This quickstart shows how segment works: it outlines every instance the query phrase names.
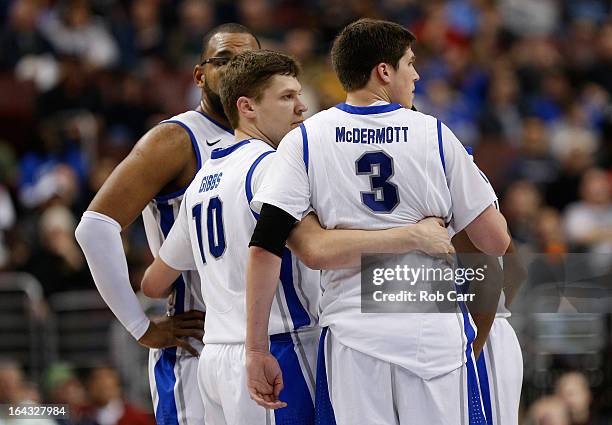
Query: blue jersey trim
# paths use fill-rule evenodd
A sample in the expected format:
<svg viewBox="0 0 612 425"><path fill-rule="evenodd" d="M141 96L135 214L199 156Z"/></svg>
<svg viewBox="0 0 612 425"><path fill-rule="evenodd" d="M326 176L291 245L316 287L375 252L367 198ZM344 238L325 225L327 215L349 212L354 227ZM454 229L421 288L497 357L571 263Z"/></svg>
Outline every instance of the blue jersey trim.
<svg viewBox="0 0 612 425"><path fill-rule="evenodd" d="M250 204L253 198L252 187L252 178L255 170L259 163L268 155L276 151L270 150L261 154L253 163L249 169L246 176L245 185L245 192L249 208L253 215L256 221L259 219L259 214L252 210Z"/></svg>
<svg viewBox="0 0 612 425"><path fill-rule="evenodd" d="M318 349L316 378L315 403L315 425L336 425L335 416L329 393L325 356L325 339L328 331L328 327L322 327Z"/></svg>
<svg viewBox="0 0 612 425"><path fill-rule="evenodd" d="M394 111L403 107L397 103L392 103L388 104L371 106L357 106L349 105L345 103L341 103L335 106L335 107L345 112L352 114L362 115L379 114Z"/></svg>
<svg viewBox="0 0 612 425"><path fill-rule="evenodd" d="M437 129L438 143L439 153L442 164L444 171L445 175L446 173L446 169L444 151L442 137L442 129L441 124L442 124L440 120L437 120Z"/></svg>
<svg viewBox="0 0 612 425"><path fill-rule="evenodd" d="M300 124L300 128L302 136L303 150L303 160L305 165L306 173L308 176L309 162L308 137L307 134L304 124L302 124L304 123Z"/></svg>
<svg viewBox="0 0 612 425"><path fill-rule="evenodd" d="M283 290L291 319L293 323L293 330L297 330L301 327L310 325L311 321L308 313L302 304L296 292L293 279L292 253L286 248L284 247L281 265L280 278Z"/></svg>
<svg viewBox="0 0 612 425"><path fill-rule="evenodd" d="M156 423L160 425L179 425L176 403L174 396L174 388L176 384L176 377L174 373L174 367L176 363L176 347L170 347L162 350L161 356L154 367L155 382L158 395L158 403L155 410Z"/></svg>
<svg viewBox="0 0 612 425"><path fill-rule="evenodd" d="M178 120L166 120L161 123L171 123L180 125L184 129L185 129L189 136L194 150L197 158L197 171L201 168L202 163L201 156L198 144L194 134L190 128L184 123Z"/></svg>
<svg viewBox="0 0 612 425"><path fill-rule="evenodd" d="M456 302L459 306L463 317L464 331L467 340L465 352L466 356L467 384L469 420L469 425L487 425L481 401L480 388L475 364L472 357L472 344L476 336L476 332L471 323L468 308L464 301ZM463 286L455 284L456 293L464 293L468 288L464 284Z"/></svg>
<svg viewBox="0 0 612 425"><path fill-rule="evenodd" d="M184 194L189 186L187 186L177 191L167 194L154 196L154 200L158 203L158 206L160 205L159 203L164 203L170 200L178 197Z"/></svg>
<svg viewBox="0 0 612 425"><path fill-rule="evenodd" d="M234 131L215 120L205 113L201 111L197 110L195 111L199 113L199 114L223 130L233 135L234 135Z"/></svg>
<svg viewBox="0 0 612 425"><path fill-rule="evenodd" d="M279 399L287 403L287 407L280 409L274 411L275 419L275 423L279 425L304 424L313 424L315 419L314 403L298 358L291 333L284 333L270 336L270 352L277 360L282 372L284 382L288 383L279 394Z"/></svg>
<svg viewBox="0 0 612 425"><path fill-rule="evenodd" d="M465 150L467 151L468 155L473 156L473 148L470 146L464 146Z"/></svg>
<svg viewBox="0 0 612 425"><path fill-rule="evenodd" d="M222 158L230 154L238 149L243 146L250 143L250 139L246 139L230 146L225 148L220 148L214 149L211 153L211 159L217 159Z"/></svg>
<svg viewBox="0 0 612 425"><path fill-rule="evenodd" d="M480 387L485 414L487 425L492 425L492 408L490 391L486 361L484 352L482 352L476 362L477 369Z"/></svg>

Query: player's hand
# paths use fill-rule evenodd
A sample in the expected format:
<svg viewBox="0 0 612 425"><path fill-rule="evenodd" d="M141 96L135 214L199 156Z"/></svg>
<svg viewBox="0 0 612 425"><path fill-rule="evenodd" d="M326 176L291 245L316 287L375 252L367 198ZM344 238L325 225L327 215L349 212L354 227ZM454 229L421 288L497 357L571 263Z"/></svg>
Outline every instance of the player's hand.
<svg viewBox="0 0 612 425"><path fill-rule="evenodd" d="M418 242L418 249L429 255L443 258L450 262L453 261L451 255L456 252L451 242L451 239L442 219L435 217L429 217L422 220L413 226L413 230L417 232Z"/></svg>
<svg viewBox="0 0 612 425"><path fill-rule="evenodd" d="M176 346L184 349L194 356L199 356L198 351L190 345L187 338L191 337L201 340L203 335L205 313L197 310L193 310L172 316L164 316L151 320L149 327L145 333L138 341L140 344L150 348L164 348Z"/></svg>
<svg viewBox="0 0 612 425"><path fill-rule="evenodd" d="M288 404L278 399L280 393L283 388L283 381L281 369L275 357L269 351L265 352L257 351L247 351L246 356L247 380L247 385L251 398L259 405L268 409L276 409L286 407Z"/></svg>

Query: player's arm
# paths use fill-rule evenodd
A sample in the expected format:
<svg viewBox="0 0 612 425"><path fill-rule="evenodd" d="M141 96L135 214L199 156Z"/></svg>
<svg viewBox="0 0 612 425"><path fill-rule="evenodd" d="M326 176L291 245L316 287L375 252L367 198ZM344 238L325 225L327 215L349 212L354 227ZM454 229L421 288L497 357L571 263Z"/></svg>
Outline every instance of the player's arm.
<svg viewBox="0 0 612 425"><path fill-rule="evenodd" d="M453 207L451 224L457 233L465 229L467 235L476 248L487 255L500 256L505 254L510 242L505 218L494 206L497 196L486 179L474 163L473 159L456 137L446 126L438 121L438 133L441 158L444 169Z"/></svg>
<svg viewBox="0 0 612 425"><path fill-rule="evenodd" d="M505 219L501 213L491 204L469 224L465 228L466 233L470 240L481 252L494 256L500 256L505 254L510 242L510 237L507 231L507 224Z"/></svg>
<svg viewBox="0 0 612 425"><path fill-rule="evenodd" d="M271 409L281 408L287 405L277 398L283 387L282 374L276 360L269 352L268 339L268 328L269 318L272 302L277 288L283 250L289 234L296 221L290 214L272 205L264 204L250 243L247 271L247 288L246 295L247 317L246 349L247 357L248 387L252 399L262 406Z"/></svg>
<svg viewBox="0 0 612 425"><path fill-rule="evenodd" d="M389 229L369 231L365 230L347 230L325 229L321 226L317 217L314 213L310 213L293 228L287 242L289 248L308 268L320 270L346 268L360 266L361 253L377 253L400 254L418 250L433 255L449 254L454 252L448 232L442 219L429 217L416 224Z"/></svg>
<svg viewBox="0 0 612 425"><path fill-rule="evenodd" d="M306 142L302 132L303 127L294 129L285 136L276 153L267 157L274 157L272 164L267 167L274 171L266 174L261 185L255 180L254 189L255 195L252 205L261 212L250 243L247 270L246 301L247 321L246 348L247 384L251 398L263 407L275 409L285 405L278 398L282 385L282 372L274 356L269 352L268 341L268 324L271 307L279 278L282 252L290 232L296 222L303 218L310 204L310 189L307 172L308 168L307 156L303 147Z"/></svg>
<svg viewBox="0 0 612 425"><path fill-rule="evenodd" d="M144 295L150 298L166 298L170 295L173 282L178 278L182 271L173 268L167 264L166 264L158 255L146 270L141 281L141 289Z"/></svg>
<svg viewBox="0 0 612 425"><path fill-rule="evenodd" d="M527 279L528 273L525 265L522 260L514 241L511 241L506 254L503 258L504 286L504 290L506 305L510 306L514 300L520 288Z"/></svg>
<svg viewBox="0 0 612 425"><path fill-rule="evenodd" d="M141 283L141 289L146 296L153 298L165 298L170 294L172 285L182 272L188 270L196 270L196 266L191 245L189 230L189 217L187 213L187 205L190 195L190 189L188 189L181 203L179 211L175 222L159 250L158 254L151 265L147 269L144 274Z"/></svg>
<svg viewBox="0 0 612 425"><path fill-rule="evenodd" d="M84 253L99 292L107 304L124 327L143 345L161 348L169 345L175 340L169 336L168 329L172 329L172 322L184 320L181 314L158 322L149 322L130 284L126 258L120 234L121 230L126 227L138 216L153 197L192 166L195 161L188 135L182 128L173 124L161 124L150 131L140 140L131 152L115 169L94 198L76 230L75 235ZM203 313L198 313L199 318L203 319Z"/></svg>
<svg viewBox="0 0 612 425"><path fill-rule="evenodd" d="M452 241L457 251L457 255L463 267L474 269L479 268L485 268L484 281L473 282L470 288L470 292L474 294L474 298L469 302L466 303L477 329L477 334L473 344L473 350L475 358L478 358L486 341L496 315L499 299L501 294L503 277L502 270L497 257L487 255L483 254L472 242L464 230L454 236Z"/></svg>

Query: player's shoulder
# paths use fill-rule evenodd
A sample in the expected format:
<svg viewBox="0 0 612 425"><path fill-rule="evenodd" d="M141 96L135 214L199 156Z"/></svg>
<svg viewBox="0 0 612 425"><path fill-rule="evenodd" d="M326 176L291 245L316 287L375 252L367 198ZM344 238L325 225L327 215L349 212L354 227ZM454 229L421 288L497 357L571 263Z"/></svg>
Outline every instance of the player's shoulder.
<svg viewBox="0 0 612 425"><path fill-rule="evenodd" d="M189 158L192 154L189 134L182 128L178 125L171 123L162 122L147 131L140 139L134 147L134 151L141 153L147 157L158 154L167 160L177 157L180 158L184 157Z"/></svg>
<svg viewBox="0 0 612 425"><path fill-rule="evenodd" d="M236 162L240 164L250 163L250 160L254 160L263 154L275 152L275 149L261 140L253 138L236 142L226 147L214 149L211 153L210 161L206 162L211 166L228 162Z"/></svg>

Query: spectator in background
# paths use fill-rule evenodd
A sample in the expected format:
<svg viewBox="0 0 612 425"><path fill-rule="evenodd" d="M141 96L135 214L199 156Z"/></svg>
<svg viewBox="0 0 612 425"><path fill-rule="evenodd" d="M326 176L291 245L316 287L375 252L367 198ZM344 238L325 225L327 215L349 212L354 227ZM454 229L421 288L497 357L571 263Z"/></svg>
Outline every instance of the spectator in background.
<svg viewBox="0 0 612 425"><path fill-rule="evenodd" d="M10 253L6 241L5 234L11 230L16 223L17 218L14 204L10 194L9 189L14 182L14 178L16 173L16 159L13 150L6 144L0 141L0 270L2 270L10 263Z"/></svg>
<svg viewBox="0 0 612 425"><path fill-rule="evenodd" d="M14 406L21 404L32 404L40 401L40 397L35 386L25 381L20 365L16 362L9 360L0 360L0 404L9 404ZM57 423L50 419L38 419L24 418L16 419L8 418L6 419L0 416L0 425L53 425Z"/></svg>
<svg viewBox="0 0 612 425"><path fill-rule="evenodd" d="M564 224L570 243L577 248L591 252L612 253L612 196L609 178L605 171L593 167L585 173L580 183L580 201L569 205L564 214Z"/></svg>
<svg viewBox="0 0 612 425"><path fill-rule="evenodd" d="M321 110L321 107L316 87L318 79L325 65L319 59L316 55L317 38L314 32L306 28L297 28L291 30L286 33L284 43L284 51L288 54L297 59L302 67L300 80L302 87L301 101L309 108L304 115L306 118Z"/></svg>
<svg viewBox="0 0 612 425"><path fill-rule="evenodd" d="M569 413L566 405L559 397L547 396L540 399L533 404L529 410L525 424L526 425L571 425Z"/></svg>
<svg viewBox="0 0 612 425"><path fill-rule="evenodd" d="M200 62L200 55L203 36L213 27L215 15L212 2L208 0L184 0L179 7L179 22L175 29L171 32L168 38L167 55L171 63L179 65L183 68L191 71L194 64Z"/></svg>
<svg viewBox="0 0 612 425"><path fill-rule="evenodd" d="M67 363L55 363L48 368L45 372L43 383L48 402L54 404L63 404L67 405L70 411L70 418L58 420L58 425L95 425L91 417L91 410L89 406L86 392L84 386L78 378L72 366Z"/></svg>
<svg viewBox="0 0 612 425"><path fill-rule="evenodd" d="M30 74L38 76L39 88L47 89L54 85L57 79L57 66L54 56L54 49L46 38L37 27L42 10L40 2L33 0L17 0L12 3L8 23L0 34L0 69L14 71L18 74Z"/></svg>
<svg viewBox="0 0 612 425"><path fill-rule="evenodd" d="M579 372L567 372L560 377L556 383L555 388L555 395L564 401L569 411L571 425L607 425L608 422L596 417L591 411L592 396L589 384L584 374Z"/></svg>
<svg viewBox="0 0 612 425"><path fill-rule="evenodd" d="M567 246L562 230L560 214L554 208L546 207L539 210L534 218L533 229L535 236L534 246L535 254L529 266L528 279L528 289L522 293L528 295L525 301L532 313L558 313L566 285L567 266L566 261Z"/></svg>
<svg viewBox="0 0 612 425"><path fill-rule="evenodd" d="M45 209L40 218L39 226L40 248L33 252L29 261L25 268L39 280L47 297L54 293L61 291L74 290L93 289L94 286L82 253L74 238L74 231L76 227L76 221L71 211L63 205L51 205Z"/></svg>
<svg viewBox="0 0 612 425"><path fill-rule="evenodd" d="M107 367L98 367L91 371L87 380L87 389L92 405L94 409L93 416L97 425L155 425L155 420L153 416L122 399L122 395L120 381L117 372L113 368Z"/></svg>
<svg viewBox="0 0 612 425"><path fill-rule="evenodd" d="M570 156L577 155L584 155L592 157L598 149L599 141L595 132L589 126L583 106L579 102L575 102L568 106L564 114L563 119L554 126L551 133L551 154L561 163L567 160Z"/></svg>
<svg viewBox="0 0 612 425"><path fill-rule="evenodd" d="M529 180L521 180L513 182L507 190L503 198L501 208L507 221L510 232L517 241L534 245L534 222L539 213L542 206L540 194L535 186Z"/></svg>
<svg viewBox="0 0 612 425"><path fill-rule="evenodd" d="M143 65L144 60L161 60L165 45L165 33L161 23L160 0L136 0L119 9L119 13L115 13L111 20L113 33L119 46L120 56L120 64L123 69L136 69Z"/></svg>
<svg viewBox="0 0 612 425"><path fill-rule="evenodd" d="M483 109L484 113L480 118L481 125L489 125L493 122L500 126L502 135L504 140L511 145L518 146L520 139L522 127L522 119L518 107L518 101L519 89L517 80L509 63L502 60L497 63L496 62L489 86L487 103Z"/></svg>
<svg viewBox="0 0 612 425"><path fill-rule="evenodd" d="M592 271L599 275L607 272L612 264L612 193L609 178L605 171L593 167L585 173L580 183L580 201L570 204L564 212L564 226L570 244L577 250L593 254L589 262Z"/></svg>
<svg viewBox="0 0 612 425"><path fill-rule="evenodd" d="M119 60L119 52L116 42L106 27L104 21L93 16L87 0L61 0L53 14L42 23L42 31L53 46L55 50L61 54L78 57L89 67L94 69L103 68L110 68Z"/></svg>
<svg viewBox="0 0 612 425"><path fill-rule="evenodd" d="M8 264L9 258L9 253L5 244L4 237L4 233L15 225L16 217L16 213L9 193L3 183L0 175L0 271Z"/></svg>
<svg viewBox="0 0 612 425"><path fill-rule="evenodd" d="M549 135L548 130L541 118L534 117L528 117L523 120L522 136L518 156L509 166L509 174L507 177L507 181L521 180L525 179L530 181L540 189L555 181L558 171L558 164L550 157L549 140Z"/></svg>
<svg viewBox="0 0 612 425"><path fill-rule="evenodd" d="M607 91L609 95L612 95L612 22L608 22L601 27L597 43L598 60L595 61L588 75L590 80L602 86Z"/></svg>

